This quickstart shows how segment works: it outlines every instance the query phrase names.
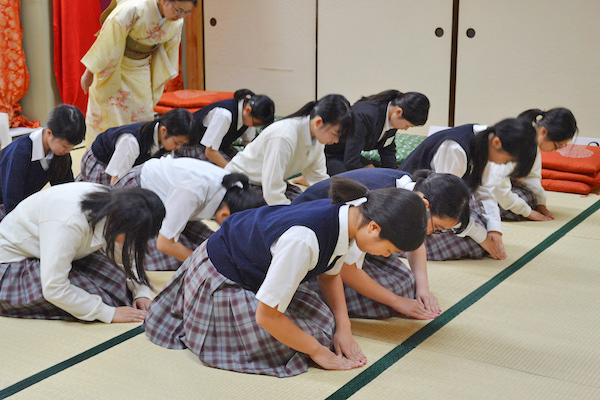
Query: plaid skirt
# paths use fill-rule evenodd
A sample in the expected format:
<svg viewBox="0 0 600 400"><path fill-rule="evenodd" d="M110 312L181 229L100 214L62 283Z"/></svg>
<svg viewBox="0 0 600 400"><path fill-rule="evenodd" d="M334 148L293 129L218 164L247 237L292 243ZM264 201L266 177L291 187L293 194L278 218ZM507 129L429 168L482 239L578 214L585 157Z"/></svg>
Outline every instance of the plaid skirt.
<svg viewBox="0 0 600 400"><path fill-rule="evenodd" d="M437 260L435 261L452 260L465 258L476 259L480 259L488 254L479 244L469 237L460 237L451 232L447 232L439 234L427 236L425 240L428 260ZM482 208L472 195L470 201L471 217L479 224L485 226L485 222L482 216Z"/></svg>
<svg viewBox="0 0 600 400"><path fill-rule="evenodd" d="M364 261L362 269L375 281L387 289L399 296L414 299L416 291L415 277L411 270L402 262L397 254L389 257L374 256L367 253ZM353 318L360 318L381 319L395 317L402 315L390 307L375 301L358 293L353 289L345 285L344 290L349 316ZM302 284L306 286L320 294L318 281L314 279Z"/></svg>
<svg viewBox="0 0 600 400"><path fill-rule="evenodd" d="M292 201L302 193L302 189L299 187L288 182L286 182L286 186L285 196L291 201ZM263 197L264 197L262 187L261 185L257 185L250 183L250 187L254 189Z"/></svg>
<svg viewBox="0 0 600 400"><path fill-rule="evenodd" d="M309 357L290 348L278 341L256 323L255 315L258 302L254 293L229 280L218 272L208 257L205 242L188 258L163 290L153 301L144 323L146 334L151 341L163 347L178 349L188 348L209 366L233 371L282 377L293 376L307 371ZM322 344L328 347L332 345L335 321L331 311L315 292L302 286L296 293L285 313L301 329L314 337Z"/></svg>
<svg viewBox="0 0 600 400"><path fill-rule="evenodd" d="M538 205L537 202L537 196L519 179L515 178L511 178L512 192L515 193L529 205L532 209L536 209ZM518 221L527 220L527 218L504 209L500 206L500 214L502 220L511 221Z"/></svg>
<svg viewBox="0 0 600 400"><path fill-rule="evenodd" d="M43 296L40 278L40 263L39 259L28 258L17 262L0 264L0 315L7 317L60 320L80 321L68 313L45 300ZM115 307L132 305L132 296L126 285L126 278L124 272L118 267L110 262L106 256L99 252L95 252L83 258L72 262L72 268L69 274L70 283L91 294L99 296L105 304Z"/></svg>
<svg viewBox="0 0 600 400"><path fill-rule="evenodd" d="M181 266L182 262L176 258L161 252L157 248L157 238L149 239L148 246L148 250L145 259L144 269L148 271L172 271L176 270ZM178 241L185 246L191 249L195 249L215 232L201 221L189 221L184 230L181 234ZM143 165L139 165L134 167L115 183L114 187L129 187L134 186L141 187L141 173Z"/></svg>
<svg viewBox="0 0 600 400"><path fill-rule="evenodd" d="M173 158L186 157L194 158L209 162L213 162L207 158L205 154L206 148L204 145L198 144L200 145L188 146L183 146L179 149L173 151ZM232 146L225 151L220 150L220 153L228 163L238 151Z"/></svg>
<svg viewBox="0 0 600 400"><path fill-rule="evenodd" d="M111 176L105 173L107 165L96 158L92 151L91 147L87 149L82 158L81 165L81 173L76 177L75 181L80 181L97 183L110 186Z"/></svg>

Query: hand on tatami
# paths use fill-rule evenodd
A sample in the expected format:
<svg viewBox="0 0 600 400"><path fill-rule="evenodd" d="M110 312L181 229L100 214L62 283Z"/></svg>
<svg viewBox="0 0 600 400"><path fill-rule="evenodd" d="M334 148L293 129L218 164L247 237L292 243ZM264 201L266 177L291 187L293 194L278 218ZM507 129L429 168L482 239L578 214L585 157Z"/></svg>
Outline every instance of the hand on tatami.
<svg viewBox="0 0 600 400"><path fill-rule="evenodd" d="M550 219L554 219L554 217L550 211L543 205L538 205L536 209L536 211L550 218Z"/></svg>
<svg viewBox="0 0 600 400"><path fill-rule="evenodd" d="M112 322L113 323L141 322L143 322L147 311L137 309L133 307L122 306L124 307L117 307Z"/></svg>
<svg viewBox="0 0 600 400"><path fill-rule="evenodd" d="M439 303L437 299L429 290L425 288L421 289L417 287L416 294L416 298L425 308L425 309L438 315L441 313L441 309Z"/></svg>
<svg viewBox="0 0 600 400"><path fill-rule="evenodd" d="M542 214L542 213L535 210L532 210L531 214L528 217L528 219L535 221L548 221L554 219L550 216L549 216Z"/></svg>
<svg viewBox="0 0 600 400"><path fill-rule="evenodd" d="M147 311L148 311L149 308L152 300L146 297L139 297L141 298L136 298L133 302L133 307L140 310Z"/></svg>
<svg viewBox="0 0 600 400"><path fill-rule="evenodd" d="M348 370L360 367L365 364L359 361L351 360L342 356L338 356L334 353L324 346L320 346L320 347L315 354L310 355L311 359L320 366L325 369L330 370Z"/></svg>
<svg viewBox="0 0 600 400"><path fill-rule="evenodd" d="M335 352L338 357L343 357L344 355L347 359L355 361L359 363L358 367L367 364L367 357L362 351L360 347L350 332L341 332L337 331L334 336L334 346Z"/></svg>
<svg viewBox="0 0 600 400"><path fill-rule="evenodd" d="M507 257L502 240L502 236L501 232L489 231L487 237L480 245L489 253L491 257L495 259L502 260Z"/></svg>
<svg viewBox="0 0 600 400"><path fill-rule="evenodd" d="M433 319L437 317L440 313L428 310L419 300L400 297L398 297L398 301L394 307L395 311L412 318L423 320Z"/></svg>

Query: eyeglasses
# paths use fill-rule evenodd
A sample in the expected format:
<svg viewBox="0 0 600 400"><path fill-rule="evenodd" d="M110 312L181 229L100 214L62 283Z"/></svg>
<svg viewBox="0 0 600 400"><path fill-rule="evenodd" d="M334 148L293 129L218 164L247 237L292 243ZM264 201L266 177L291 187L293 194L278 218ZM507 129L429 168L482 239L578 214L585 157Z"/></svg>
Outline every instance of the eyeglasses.
<svg viewBox="0 0 600 400"><path fill-rule="evenodd" d="M456 232L455 228L443 228L435 229L434 222L433 224L432 214L429 212L428 212L430 224L431 224L431 235L436 235L444 233L452 232L454 233Z"/></svg>
<svg viewBox="0 0 600 400"><path fill-rule="evenodd" d="M556 142L552 142L554 146L555 150L555 151L566 147L568 145L567 143L557 144Z"/></svg>
<svg viewBox="0 0 600 400"><path fill-rule="evenodd" d="M172 1L169 1L169 4L173 10L177 15L184 16L191 14L192 11L186 11L180 8L176 8Z"/></svg>

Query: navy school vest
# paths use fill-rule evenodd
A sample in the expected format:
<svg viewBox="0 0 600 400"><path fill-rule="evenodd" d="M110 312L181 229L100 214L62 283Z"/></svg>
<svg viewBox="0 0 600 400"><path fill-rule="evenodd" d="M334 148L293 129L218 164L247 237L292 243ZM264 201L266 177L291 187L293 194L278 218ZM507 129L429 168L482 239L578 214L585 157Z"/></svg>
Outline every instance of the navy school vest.
<svg viewBox="0 0 600 400"><path fill-rule="evenodd" d="M266 206L256 209L251 209L236 213L226 219L222 226L208 239L207 250L210 260L218 271L224 276L231 280L256 293L264 280L272 259L270 247L283 233L293 226L299 225L307 227L315 232L319 245L319 255L317 265L307 274L302 283L334 267L328 263L337 244L339 232L339 211L340 205L331 205L329 200L321 200L293 207L287 206Z"/></svg>
<svg viewBox="0 0 600 400"><path fill-rule="evenodd" d="M408 174L408 173L400 170L387 168L362 168L349 171L336 175L337 176L352 179L365 185L369 190L390 187L396 187L396 180ZM330 178L310 186L306 190L293 200L291 204L295 205L309 201L329 198Z"/></svg>
<svg viewBox="0 0 600 400"><path fill-rule="evenodd" d="M452 140L459 144L465 152L467 156L467 171L462 178L466 180L470 174L470 168L472 156L470 148L470 144L474 136L473 129L473 124L467 124L438 132L428 137L412 152L409 155L400 166L399 169L412 173L420 169L431 169L431 162L439 146L446 140Z"/></svg>
<svg viewBox="0 0 600 400"><path fill-rule="evenodd" d="M137 123L111 128L99 134L91 146L93 154L97 159L105 164L108 164L115 150L115 146L118 139L122 134L127 133L132 134L137 140L140 145L140 154L135 161L134 166L139 165L150 159L153 155L148 152L144 154L141 150L141 136L140 127L148 122L141 122Z"/></svg>
<svg viewBox="0 0 600 400"><path fill-rule="evenodd" d="M232 113L232 122L220 145L219 150L224 150L229 148L237 138L238 138L247 130L248 126L244 125L238 130L237 128L238 114L238 101L234 99L228 99L209 104L193 114L194 121L200 131L199 143L207 129L202 122L208 113L215 108L222 108L226 109Z"/></svg>

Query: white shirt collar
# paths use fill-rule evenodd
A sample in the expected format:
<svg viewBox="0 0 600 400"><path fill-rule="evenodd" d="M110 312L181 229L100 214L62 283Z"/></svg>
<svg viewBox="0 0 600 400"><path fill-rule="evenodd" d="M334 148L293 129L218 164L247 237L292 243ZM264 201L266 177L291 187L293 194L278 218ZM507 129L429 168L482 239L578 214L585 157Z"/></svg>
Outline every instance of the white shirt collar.
<svg viewBox="0 0 600 400"><path fill-rule="evenodd" d="M396 188L401 188L413 191L416 183L407 175L405 175L400 178L396 180Z"/></svg>
<svg viewBox="0 0 600 400"><path fill-rule="evenodd" d="M33 144L32 149L32 156L31 161L38 161L44 159L42 158L50 159L53 157L53 153L50 149L48 155L45 154L43 143L43 134L44 128L39 129L34 131L30 133L29 137Z"/></svg>
<svg viewBox="0 0 600 400"><path fill-rule="evenodd" d="M244 100L243 99L239 101L237 105L238 112L238 116L236 124L238 130L242 127L243 123L243 114L242 116L243 110L243 104Z"/></svg>
<svg viewBox="0 0 600 400"><path fill-rule="evenodd" d="M389 111L391 104L391 102L389 102L386 109L385 118L385 122L382 131L378 140L378 141L382 140L385 134L388 130L393 129L393 128L390 123L389 116Z"/></svg>
<svg viewBox="0 0 600 400"><path fill-rule="evenodd" d="M349 237L348 226L349 213L350 205L342 205L339 210L339 229L338 240L330 261L331 262L336 256L341 255L345 255L348 251L350 246L354 240L350 241Z"/></svg>
<svg viewBox="0 0 600 400"><path fill-rule="evenodd" d="M482 125L474 124L473 127L473 131L474 133L478 133L483 131L487 129L489 127L486 125Z"/></svg>
<svg viewBox="0 0 600 400"><path fill-rule="evenodd" d="M307 147L310 146L314 146L316 142L316 138L312 137L310 131L310 116L305 116L307 117L301 117L300 126L300 133L304 139L304 143Z"/></svg>
<svg viewBox="0 0 600 400"><path fill-rule="evenodd" d="M163 147L158 141L158 131L160 123L156 122L154 129L153 138L153 143L150 150L150 154L154 154L155 153Z"/></svg>
<svg viewBox="0 0 600 400"><path fill-rule="evenodd" d="M104 230L106 222L106 218L104 218L98 222L95 227L91 241L90 246L92 247L101 246L99 247L104 247L105 245Z"/></svg>

